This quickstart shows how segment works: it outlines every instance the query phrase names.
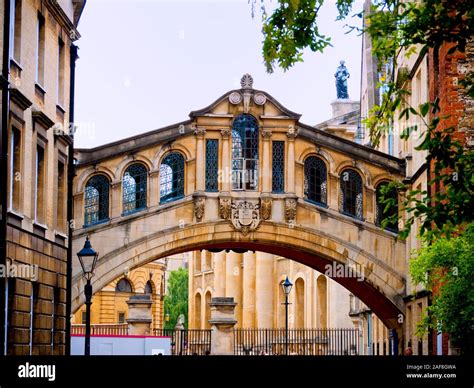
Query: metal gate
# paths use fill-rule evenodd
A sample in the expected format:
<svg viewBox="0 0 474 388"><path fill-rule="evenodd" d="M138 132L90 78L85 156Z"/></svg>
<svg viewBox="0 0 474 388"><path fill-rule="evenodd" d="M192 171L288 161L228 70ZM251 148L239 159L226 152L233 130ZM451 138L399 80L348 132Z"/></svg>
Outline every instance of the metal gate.
<svg viewBox="0 0 474 388"><path fill-rule="evenodd" d="M171 338L171 351L172 355L210 355L211 345L211 330L187 329L178 330L170 329L154 329L152 333L156 336Z"/></svg>
<svg viewBox="0 0 474 388"><path fill-rule="evenodd" d="M360 333L358 329L288 329L288 335L286 329L234 329L234 354L237 355L344 355L355 355L359 354L359 335Z"/></svg>

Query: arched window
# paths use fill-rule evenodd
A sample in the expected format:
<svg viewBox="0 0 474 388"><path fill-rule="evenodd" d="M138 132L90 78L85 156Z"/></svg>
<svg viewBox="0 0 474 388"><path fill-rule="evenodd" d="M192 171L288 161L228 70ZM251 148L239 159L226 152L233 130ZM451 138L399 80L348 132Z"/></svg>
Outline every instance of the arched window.
<svg viewBox="0 0 474 388"><path fill-rule="evenodd" d="M145 285L144 293L147 294L153 294L153 286L151 280L149 280Z"/></svg>
<svg viewBox="0 0 474 388"><path fill-rule="evenodd" d="M117 282L115 290L117 292L121 292L130 293L132 292L132 288L131 284L129 280L125 278L122 278Z"/></svg>
<svg viewBox="0 0 474 388"><path fill-rule="evenodd" d="M384 220L392 217L398 214L398 197L396 189L394 188L390 190L388 188L383 190L390 182L383 182L376 186L376 214L375 221L376 225L381 227ZM398 233L398 223L396 220L390 222L386 225L386 229L393 232ZM388 203L382 203L382 191L385 191L384 196L385 199L391 201ZM387 207L386 211L383 210Z"/></svg>
<svg viewBox="0 0 474 388"><path fill-rule="evenodd" d="M361 176L355 170L347 169L341 173L340 182L340 208L342 212L347 215L361 219L363 218L363 188Z"/></svg>
<svg viewBox="0 0 474 388"><path fill-rule="evenodd" d="M305 198L309 201L326 205L327 203L327 169L325 164L319 157L311 156L306 159L304 165L304 186Z"/></svg>
<svg viewBox="0 0 474 388"><path fill-rule="evenodd" d="M85 192L85 202L84 206L85 214L85 226L89 226L109 219L109 188L110 186L109 181L105 175L96 175L89 179L86 185Z"/></svg>
<svg viewBox="0 0 474 388"><path fill-rule="evenodd" d="M129 166L126 170L123 177L122 182L123 209L123 213L126 214L141 210L146 207L147 197L147 170L145 166L139 163L137 163Z"/></svg>
<svg viewBox="0 0 474 388"><path fill-rule="evenodd" d="M172 152L165 157L162 162L160 168L160 202L162 203L178 199L184 196L184 158L179 152Z"/></svg>
<svg viewBox="0 0 474 388"><path fill-rule="evenodd" d="M234 190L257 190L258 186L258 161L259 157L258 152L258 124L256 119L252 115L244 114L237 117L234 121L232 131L232 181Z"/></svg>

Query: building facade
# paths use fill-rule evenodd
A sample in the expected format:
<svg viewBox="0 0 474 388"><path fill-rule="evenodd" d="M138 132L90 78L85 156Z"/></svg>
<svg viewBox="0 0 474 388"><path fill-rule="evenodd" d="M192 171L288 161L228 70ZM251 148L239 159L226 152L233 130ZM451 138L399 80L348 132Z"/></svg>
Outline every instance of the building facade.
<svg viewBox="0 0 474 388"><path fill-rule="evenodd" d="M128 313L128 306L127 302L131 296L138 294L150 294L152 303L151 308L151 317L152 315L151 329L159 329L163 328L164 318L163 301L165 293L165 275L166 265L160 262L153 262L132 270L126 270L120 278L116 279L94 295L91 307L91 324L123 324L127 323ZM85 305L74 314L73 321L74 324L85 324Z"/></svg>
<svg viewBox="0 0 474 388"><path fill-rule="evenodd" d="M207 251L194 251L189 274L189 314L190 328L210 328L209 320L210 314L209 303L212 297L220 296L233 297L237 304L235 311L237 323L235 327L248 328L285 328L285 297L281 284L287 276L294 285L289 296L289 328L351 328L352 324L349 314L349 292L331 279L309 267L283 257L262 252L252 252L238 253L234 251L214 253Z"/></svg>
<svg viewBox="0 0 474 388"><path fill-rule="evenodd" d="M10 28L1 35L0 45L5 52L1 60L2 76L2 211L1 246L0 263L7 270L0 282L1 286L2 336L1 341L4 354L25 355L66 354L69 305L68 254L70 246L68 212L70 162L72 155L72 138L68 129L73 118L73 90L76 49L73 42L79 38L77 27L85 2L81 0L42 1L38 0L8 0L0 3L1 26L8 19Z"/></svg>
<svg viewBox="0 0 474 388"><path fill-rule="evenodd" d="M462 81L468 73L474 71L474 44L472 38L467 44L465 52L449 52L452 43L443 43L439 47L422 50L420 45L407 50L400 50L396 59L380 65L373 54L369 35L365 34L363 38L361 79L361 118L367 117L371 108L380 103L384 89L382 79L390 79L390 74L394 73L396 82L408 92L401 109L411 106L417 109L421 104L439 99L440 130L452 126L455 130L452 136L471 149L474 144L473 119L473 102L463 86ZM418 116L412 115L407 119L405 115L401 120L399 110L394 116L392 127L382 136L377 149L406 161L406 182L412 189L424 191L432 198L440 186L433 186L429 183L434 177L433 172L434 160L429 161L427 151L417 149L426 130L426 123ZM431 295L423 288L413 285L409 273L407 273L407 287L404 342L405 347L411 346L414 355L447 354L456 351L449 346L447 336L434 331L421 337L416 335L417 323L421 320L430 301ZM413 251L421 248L421 240L418 235L422 220L416 219L406 242L406 254L407 266ZM361 123L358 133L357 141L370 146L369 134ZM417 126L407 140L403 140L400 136L406 128ZM364 11L369 13L371 0L365 0ZM426 119L428 123L433 117L431 113Z"/></svg>

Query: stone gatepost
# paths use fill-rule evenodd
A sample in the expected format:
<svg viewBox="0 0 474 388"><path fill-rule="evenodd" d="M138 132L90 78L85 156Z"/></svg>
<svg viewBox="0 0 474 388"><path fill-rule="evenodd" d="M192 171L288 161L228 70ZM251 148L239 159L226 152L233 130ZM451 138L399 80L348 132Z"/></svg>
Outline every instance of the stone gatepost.
<svg viewBox="0 0 474 388"><path fill-rule="evenodd" d="M234 302L234 297L217 297L211 299L210 305L211 313L211 318L209 321L212 329L211 336L211 355L234 355L234 327L237 322L235 318L235 306L238 304Z"/></svg>
<svg viewBox="0 0 474 388"><path fill-rule="evenodd" d="M131 296L127 302L128 306L128 319L127 319L129 335L149 335L151 330L151 325L152 319L151 308L152 304L151 295L147 294L141 295L135 295Z"/></svg>

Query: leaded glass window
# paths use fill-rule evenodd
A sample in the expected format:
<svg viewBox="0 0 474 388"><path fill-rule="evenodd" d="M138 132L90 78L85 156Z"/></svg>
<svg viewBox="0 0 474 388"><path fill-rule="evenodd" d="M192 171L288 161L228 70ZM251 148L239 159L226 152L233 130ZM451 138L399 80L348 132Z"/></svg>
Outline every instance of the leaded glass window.
<svg viewBox="0 0 474 388"><path fill-rule="evenodd" d="M118 292L126 292L130 293L132 292L132 288L131 284L129 280L125 278L121 278L116 285L115 291Z"/></svg>
<svg viewBox="0 0 474 388"><path fill-rule="evenodd" d="M123 213L126 214L132 213L146 208L147 198L147 179L148 175L146 167L138 162L129 166L125 172L123 177L122 184L123 208Z"/></svg>
<svg viewBox="0 0 474 388"><path fill-rule="evenodd" d="M253 116L246 114L242 114L234 120L232 131L232 185L234 190L256 190L258 187L258 161L259 157L258 146L258 125L257 121Z"/></svg>
<svg viewBox="0 0 474 388"><path fill-rule="evenodd" d="M355 171L351 169L346 169L341 173L340 182L340 206L341 212L347 215L361 219L363 219L363 185L361 176Z"/></svg>
<svg viewBox="0 0 474 388"><path fill-rule="evenodd" d="M89 179L86 185L85 192L85 203L84 208L85 216L84 225L89 226L109 219L109 191L110 187L109 180L103 175L96 175Z"/></svg>
<svg viewBox="0 0 474 388"><path fill-rule="evenodd" d="M382 192L383 188L387 186L390 182L381 182L376 188L376 210L375 221L376 225L381 227L384 220L399 214L398 213L398 197L396 189L393 189L385 193L384 197L388 200L392 200L392 204L389 203L386 211L384 211L387 204L382 201ZM398 221L393 221L386 225L386 229L393 232L398 233Z"/></svg>
<svg viewBox="0 0 474 388"><path fill-rule="evenodd" d="M284 189L285 179L284 180L285 171L284 167L285 167L284 161L285 155L285 141L273 141L272 144L272 192L277 193L283 193Z"/></svg>
<svg viewBox="0 0 474 388"><path fill-rule="evenodd" d="M327 203L327 169L325 163L319 158L315 156L310 156L305 160L304 167L304 187L305 199L314 203L326 205Z"/></svg>
<svg viewBox="0 0 474 388"><path fill-rule="evenodd" d="M175 200L184 197L184 158L179 152L172 152L165 157L162 162L160 168L160 202L162 203Z"/></svg>
<svg viewBox="0 0 474 388"><path fill-rule="evenodd" d="M218 140L210 139L206 141L206 174L205 187L206 191L213 192L217 192L218 190Z"/></svg>

